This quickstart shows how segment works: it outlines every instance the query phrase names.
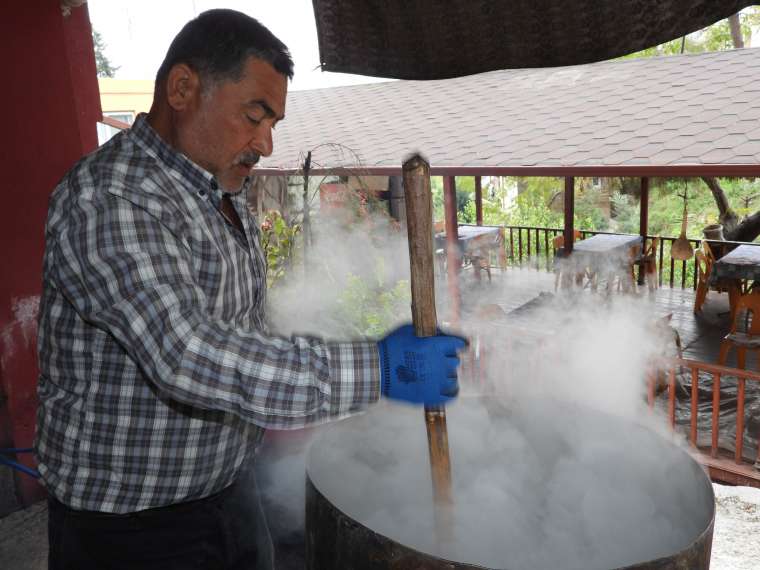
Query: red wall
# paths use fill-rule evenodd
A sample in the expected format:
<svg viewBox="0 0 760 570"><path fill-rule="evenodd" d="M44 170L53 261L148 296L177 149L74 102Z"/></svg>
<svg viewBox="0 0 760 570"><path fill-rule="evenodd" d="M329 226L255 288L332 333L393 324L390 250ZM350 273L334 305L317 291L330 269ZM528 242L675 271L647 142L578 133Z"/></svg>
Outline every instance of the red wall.
<svg viewBox="0 0 760 570"><path fill-rule="evenodd" d="M4 114L0 142L0 313L0 446L26 447L32 444L35 424L37 368L35 339L36 333L36 311L41 288L41 267L44 244L44 226L49 195L64 173L81 157L97 147L96 123L101 113L87 6L73 9L69 17L62 16L59 0L26 0L5 3L0 20L0 56L2 60L1 108ZM40 491L28 476L18 475L16 481L21 495L27 502L40 495ZM25 463L34 465L30 458Z"/></svg>

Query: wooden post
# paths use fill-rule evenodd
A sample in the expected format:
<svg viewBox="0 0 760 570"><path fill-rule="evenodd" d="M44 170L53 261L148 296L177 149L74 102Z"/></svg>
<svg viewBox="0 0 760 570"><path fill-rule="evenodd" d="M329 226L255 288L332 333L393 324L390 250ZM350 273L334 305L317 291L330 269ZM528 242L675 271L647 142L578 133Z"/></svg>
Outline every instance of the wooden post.
<svg viewBox="0 0 760 570"><path fill-rule="evenodd" d="M444 214L445 222L447 261L447 278L448 288L451 304L451 312L449 319L453 325L458 325L460 317L460 297L459 276L461 265L461 259L458 238L458 226L457 217L455 177L447 175L444 179Z"/></svg>
<svg viewBox="0 0 760 570"><path fill-rule="evenodd" d="M564 210L564 252L566 256L572 253L574 241L574 177L565 177Z"/></svg>
<svg viewBox="0 0 760 570"><path fill-rule="evenodd" d="M302 226L303 230L303 248L304 270L305 283L308 283L308 270L309 266L308 259L308 255L311 242L310 212L309 201L309 183L311 163L312 152L308 151L303 167L303 222Z"/></svg>
<svg viewBox="0 0 760 570"><path fill-rule="evenodd" d="M481 226L483 225L482 196L481 176L475 176L475 193L476 215L476 225Z"/></svg>
<svg viewBox="0 0 760 570"><path fill-rule="evenodd" d="M432 200L430 188L429 165L420 155L413 155L402 165L410 261L413 323L418 337L434 336L437 332L437 322L434 289L434 260L433 253ZM429 453L434 496L437 540L442 544L450 540L453 535L451 516L452 499L451 488L451 468L448 443L445 406L426 406L424 411L429 447Z"/></svg>
<svg viewBox="0 0 760 570"><path fill-rule="evenodd" d="M648 232L649 189L649 177L641 177L640 198L640 234L642 238L642 255L646 252ZM644 264L640 264L639 267L638 284L643 286L645 275L645 268Z"/></svg>
<svg viewBox="0 0 760 570"><path fill-rule="evenodd" d="M645 242L648 235L648 221L649 199L649 177L642 177L641 180L640 203L640 234Z"/></svg>

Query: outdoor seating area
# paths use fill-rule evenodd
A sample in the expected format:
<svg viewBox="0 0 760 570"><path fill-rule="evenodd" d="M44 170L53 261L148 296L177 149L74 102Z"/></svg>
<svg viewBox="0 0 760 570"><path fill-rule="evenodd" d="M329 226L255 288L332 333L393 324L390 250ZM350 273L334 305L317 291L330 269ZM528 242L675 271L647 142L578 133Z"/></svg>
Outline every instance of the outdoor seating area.
<svg viewBox="0 0 760 570"><path fill-rule="evenodd" d="M473 268L476 279L480 280L482 271L486 272L489 282L492 278L491 269L496 264L502 271L506 266L506 251L504 247L504 229L498 226L466 225L458 225L456 256L466 268L468 266ZM447 249L449 243L443 222L434 222L435 242L434 247L440 275L445 275L447 263Z"/></svg>
<svg viewBox="0 0 760 570"><path fill-rule="evenodd" d="M649 239L645 255L636 255L641 246L641 237L603 234L578 241L570 258L556 257L553 268L534 257L510 263L505 270L495 271L492 284L479 283L471 271L464 267L460 275L462 323L477 322L481 330L505 329L523 345L532 346L538 358L546 358L553 344L563 342L546 323L546 310L554 304L561 313L563 298L598 298L600 303L626 298L650 314L654 325L667 328L672 341L667 341L667 358L652 379L650 404L668 414L672 425L683 432L692 442L715 480L760 487L760 320L753 319L760 310L760 293L753 290L751 276L760 266L752 263L760 249L753 245L741 245L729 251L729 244L700 243L691 262L696 270L693 282L682 288L677 281L660 286L663 264L656 254L661 239ZM478 341L470 370L472 381L477 382L477 370L482 360L487 362L489 350L505 350L488 345L487 335ZM560 256L563 236L559 235L552 242ZM714 251L729 252L717 260L710 259Z"/></svg>

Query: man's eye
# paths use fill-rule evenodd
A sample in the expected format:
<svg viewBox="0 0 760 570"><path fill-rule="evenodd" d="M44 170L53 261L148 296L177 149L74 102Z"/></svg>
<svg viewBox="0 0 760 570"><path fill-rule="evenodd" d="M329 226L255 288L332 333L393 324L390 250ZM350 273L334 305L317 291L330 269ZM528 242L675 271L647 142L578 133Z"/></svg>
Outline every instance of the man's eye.
<svg viewBox="0 0 760 570"><path fill-rule="evenodd" d="M247 118L252 124L256 125L260 124L260 120L255 118L248 115L246 115Z"/></svg>

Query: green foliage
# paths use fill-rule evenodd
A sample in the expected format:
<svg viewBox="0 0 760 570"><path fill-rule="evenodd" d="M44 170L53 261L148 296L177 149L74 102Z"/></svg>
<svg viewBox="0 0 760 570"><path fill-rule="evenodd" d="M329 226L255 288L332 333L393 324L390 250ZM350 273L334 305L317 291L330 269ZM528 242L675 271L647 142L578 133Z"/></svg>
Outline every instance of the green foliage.
<svg viewBox="0 0 760 570"><path fill-rule="evenodd" d="M273 210L266 214L261 225L261 244L266 257L268 270L267 275L267 287L272 287L283 279L288 268L293 264L296 254L300 249L300 241L297 239L301 231L301 224L288 224L279 211Z"/></svg>
<svg viewBox="0 0 760 570"><path fill-rule="evenodd" d="M94 46L97 74L98 77L113 78L119 67L113 67L109 60L105 54L105 47L101 34L93 28L92 30L93 48Z"/></svg>
<svg viewBox="0 0 760 570"><path fill-rule="evenodd" d="M728 19L723 19L715 24L686 36L683 46L683 53L698 53L729 50L734 48ZM682 52L682 37L632 54L621 57L621 59L629 59L645 57L653 57L665 55L675 55ZM752 28L760 25L760 7L755 6L746 9L741 12L739 17L742 36L746 46L752 34Z"/></svg>
<svg viewBox="0 0 760 570"><path fill-rule="evenodd" d="M638 204L634 202L633 197L616 190L611 194L611 210L613 214L615 223L614 232L634 234L639 233L640 215Z"/></svg>
<svg viewBox="0 0 760 570"><path fill-rule="evenodd" d="M371 283L356 275L350 274L345 288L338 299L339 316L353 332L364 338L377 338L383 335L399 320L398 316L407 312L411 299L410 282L406 280L400 280L393 284L387 282L385 268L382 258L379 257L375 267L375 272Z"/></svg>
<svg viewBox="0 0 760 570"><path fill-rule="evenodd" d="M456 177L456 192L458 221L461 223L475 223L476 219L474 204L474 177ZM444 220L443 177L431 176L431 191L433 202L434 220Z"/></svg>
<svg viewBox="0 0 760 570"><path fill-rule="evenodd" d="M650 193L649 232L653 235L676 236L680 234L683 209L683 193L688 192L688 215L687 236L694 239L702 239L702 227L718 222L719 213L711 193L702 179L657 179L653 180ZM733 179L723 178L718 180L735 212L740 218L756 212L760 206L760 179Z"/></svg>
<svg viewBox="0 0 760 570"><path fill-rule="evenodd" d="M587 186L585 188L579 184L581 188L576 190L574 224L576 228L581 229L600 231L605 231L610 230L610 220L601 207L609 198L603 195L601 189Z"/></svg>

